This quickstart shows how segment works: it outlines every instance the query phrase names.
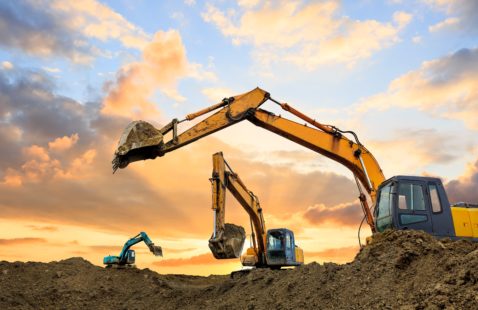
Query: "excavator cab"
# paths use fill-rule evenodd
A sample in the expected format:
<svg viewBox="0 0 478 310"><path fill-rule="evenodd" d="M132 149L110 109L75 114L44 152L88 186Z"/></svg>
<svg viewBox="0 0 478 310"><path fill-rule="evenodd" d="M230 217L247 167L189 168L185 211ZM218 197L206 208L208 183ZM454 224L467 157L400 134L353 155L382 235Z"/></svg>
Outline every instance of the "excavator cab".
<svg viewBox="0 0 478 310"><path fill-rule="evenodd" d="M400 229L404 230L411 229L424 231L438 237L451 237L455 236L454 224L452 214L452 209L449 202L441 180L437 178L416 176L394 176L381 184L377 193L377 202L374 215L377 231L382 232L386 229Z"/></svg>
<svg viewBox="0 0 478 310"><path fill-rule="evenodd" d="M283 228L278 229L271 229L267 232L266 255L267 264L270 266L295 266L299 265L303 263L303 251L295 245L295 241L294 234L291 230Z"/></svg>

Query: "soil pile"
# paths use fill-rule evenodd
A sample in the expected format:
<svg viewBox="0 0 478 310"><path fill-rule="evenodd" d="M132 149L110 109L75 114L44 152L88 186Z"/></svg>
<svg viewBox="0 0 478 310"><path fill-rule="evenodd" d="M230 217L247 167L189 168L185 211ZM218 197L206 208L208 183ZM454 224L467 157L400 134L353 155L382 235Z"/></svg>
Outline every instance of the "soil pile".
<svg viewBox="0 0 478 310"><path fill-rule="evenodd" d="M219 276L201 277L181 275L161 275L147 269L106 269L95 266L80 258L73 258L59 262L45 263L0 262L0 309L36 309L40 308L91 309L314 309L441 309L445 308L466 309L478 309L478 244L467 241L438 240L424 233L413 231L392 231L375 236L372 243L361 250L353 262L343 265L328 263L322 264L312 263L295 269L281 270L258 269L247 273L237 273L233 276Z"/></svg>

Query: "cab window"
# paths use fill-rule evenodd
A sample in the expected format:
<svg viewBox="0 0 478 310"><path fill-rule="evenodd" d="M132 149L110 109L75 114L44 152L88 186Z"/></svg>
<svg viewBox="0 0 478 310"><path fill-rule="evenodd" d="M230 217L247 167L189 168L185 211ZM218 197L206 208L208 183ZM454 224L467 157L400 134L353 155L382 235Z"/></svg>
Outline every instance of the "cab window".
<svg viewBox="0 0 478 310"><path fill-rule="evenodd" d="M425 211L425 204L422 186L417 184L403 182L399 184L399 188L398 205L399 210L411 211L415 210L420 211Z"/></svg>
<svg viewBox="0 0 478 310"><path fill-rule="evenodd" d="M292 247L292 239L289 233L287 233L286 236L286 251L291 251Z"/></svg>
<svg viewBox="0 0 478 310"><path fill-rule="evenodd" d="M268 244L268 249L271 250L281 250L283 247L282 239L283 239L281 234L277 233L271 233L270 235L269 233Z"/></svg>
<svg viewBox="0 0 478 310"><path fill-rule="evenodd" d="M378 204L377 211L377 221L376 225L379 232L391 227L392 222L391 211L390 206L391 208L391 202L392 198L391 194L392 182L384 187L380 191Z"/></svg>
<svg viewBox="0 0 478 310"><path fill-rule="evenodd" d="M429 190L432 207L432 211L435 213L438 213L442 211L440 199L439 198L437 186L434 184L429 184Z"/></svg>

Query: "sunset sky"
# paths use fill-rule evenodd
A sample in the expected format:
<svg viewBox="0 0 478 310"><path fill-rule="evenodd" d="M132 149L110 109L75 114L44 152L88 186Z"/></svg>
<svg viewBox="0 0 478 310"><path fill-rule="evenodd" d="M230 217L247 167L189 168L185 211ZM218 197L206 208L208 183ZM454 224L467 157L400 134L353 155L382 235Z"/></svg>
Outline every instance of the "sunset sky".
<svg viewBox="0 0 478 310"><path fill-rule="evenodd" d="M321 122L356 132L364 145L375 155L387 178L399 174L440 176L445 183L451 201L478 202L478 0L389 0L327 1L193 0L177 1L125 0L112 1L0 0L0 248L0 260L49 261L81 256L100 266L104 255L117 254L126 240L143 230L163 249L164 258L153 257L144 244L137 245L137 266L165 273L210 274L225 273L242 268L238 260L215 261L207 246L213 225L209 176L212 170L212 154L220 150L248 187L260 198L268 228L288 227L295 232L297 244L304 249L306 261L350 262L358 249L357 230L363 215L357 200L358 193L351 172L335 162L247 122L243 122L155 160L134 163L112 175L111 160L122 130L131 120L142 119L160 127L170 121L259 86L276 99L288 103ZM247 215L229 195L226 219L250 230ZM264 109L279 112L271 103L264 104ZM370 234L370 228L363 226L362 238ZM192 125L182 122L180 131Z"/></svg>

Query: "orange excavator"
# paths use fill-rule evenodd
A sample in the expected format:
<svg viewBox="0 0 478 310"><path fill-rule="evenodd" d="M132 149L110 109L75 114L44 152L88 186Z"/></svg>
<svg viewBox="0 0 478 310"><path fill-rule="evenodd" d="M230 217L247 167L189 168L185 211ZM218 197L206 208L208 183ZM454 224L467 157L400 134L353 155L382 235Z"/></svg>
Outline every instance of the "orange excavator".
<svg viewBox="0 0 478 310"><path fill-rule="evenodd" d="M297 266L303 264L304 260L303 250L296 245L294 234L291 230L285 228L271 229L267 230L258 197L252 191L248 190L243 182L224 159L222 152L213 154L213 171L211 180L212 190L212 207L214 214L214 230L209 242L210 249L216 259L226 259L240 257L245 239L245 232L243 227L229 223L225 223L226 195L228 189L248 214L251 222L251 234L252 244L241 258L242 266L259 267L267 267L273 269L279 269L286 266Z"/></svg>
<svg viewBox="0 0 478 310"><path fill-rule="evenodd" d="M181 120L174 119L160 130L145 121L135 121L128 125L120 139L118 148L113 159L113 171L124 168L133 161L157 158L211 134L245 120L290 140L344 165L352 172L360 193L359 198L364 214L364 218L373 232L382 231L388 228L403 229L417 229L426 231L438 237L466 238L478 241L478 205L466 203L450 205L442 183L440 179L420 176L395 176L386 180L378 163L374 157L359 140L354 131L344 131L334 126L325 125L305 115L286 103L281 103L271 97L269 93L259 88L249 92L224 99L219 103L187 116ZM286 111L306 122L302 124L264 110L259 107L269 99ZM177 124L188 121L215 110L216 112L179 134ZM166 141L164 136L172 131L172 138ZM370 197L372 204L368 204L366 193Z"/></svg>

